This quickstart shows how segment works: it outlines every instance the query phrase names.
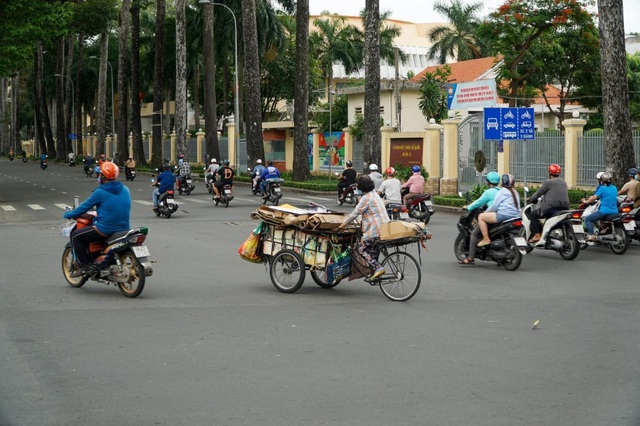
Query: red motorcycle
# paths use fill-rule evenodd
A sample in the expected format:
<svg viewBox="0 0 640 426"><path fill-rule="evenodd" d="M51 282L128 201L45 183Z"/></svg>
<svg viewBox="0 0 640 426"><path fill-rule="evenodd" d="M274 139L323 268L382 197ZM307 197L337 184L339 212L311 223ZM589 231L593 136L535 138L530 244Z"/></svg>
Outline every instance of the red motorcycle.
<svg viewBox="0 0 640 426"><path fill-rule="evenodd" d="M408 209L408 213L409 217L423 222L425 225L429 223L431 216L435 213L435 209L433 205L431 193L424 193L420 195L413 198L409 203ZM408 188L402 188L401 194L403 198L408 192Z"/></svg>

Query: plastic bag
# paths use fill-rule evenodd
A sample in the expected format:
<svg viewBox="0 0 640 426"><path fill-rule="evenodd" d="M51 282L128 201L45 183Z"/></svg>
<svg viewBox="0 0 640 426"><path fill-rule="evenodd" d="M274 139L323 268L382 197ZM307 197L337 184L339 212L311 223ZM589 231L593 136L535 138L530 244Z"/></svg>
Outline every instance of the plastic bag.
<svg viewBox="0 0 640 426"><path fill-rule="evenodd" d="M599 201L594 204L588 206L583 212L582 217L585 218L589 215L595 212L599 209L600 205L600 201Z"/></svg>
<svg viewBox="0 0 640 426"><path fill-rule="evenodd" d="M255 263L261 263L263 260L261 242L262 244L262 233L263 223L261 222L259 226L255 229L239 248L238 252L241 258L248 261Z"/></svg>
<svg viewBox="0 0 640 426"><path fill-rule="evenodd" d="M341 279L350 275L351 271L351 260L350 249L348 248L343 251L339 254L336 249L332 253L331 259L327 267L327 278L328 282L332 284Z"/></svg>

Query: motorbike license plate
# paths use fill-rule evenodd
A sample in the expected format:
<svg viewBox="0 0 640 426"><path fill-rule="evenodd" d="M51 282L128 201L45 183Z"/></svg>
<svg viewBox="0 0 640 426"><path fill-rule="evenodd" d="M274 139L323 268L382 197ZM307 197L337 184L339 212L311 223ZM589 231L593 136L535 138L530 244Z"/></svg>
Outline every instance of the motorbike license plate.
<svg viewBox="0 0 640 426"><path fill-rule="evenodd" d="M224 192L225 190L225 194L231 194L231 190L229 189L225 189Z"/></svg>
<svg viewBox="0 0 640 426"><path fill-rule="evenodd" d="M426 200L425 203L426 206L432 206L433 204L431 200Z"/></svg>
<svg viewBox="0 0 640 426"><path fill-rule="evenodd" d="M574 233L578 234L579 233L584 233L584 229L582 225L580 224L574 224L572 225Z"/></svg>
<svg viewBox="0 0 640 426"><path fill-rule="evenodd" d="M401 220L408 219L409 217L408 213L406 212L401 212L399 215L399 216Z"/></svg>
<svg viewBox="0 0 640 426"><path fill-rule="evenodd" d="M132 251L133 249L134 255L138 258L149 257L150 253L147 247L145 246L132 246Z"/></svg>
<svg viewBox="0 0 640 426"><path fill-rule="evenodd" d="M635 221L630 222L624 223L624 227L626 231L627 230L631 231L635 229L636 225Z"/></svg>
<svg viewBox="0 0 640 426"><path fill-rule="evenodd" d="M167 200L166 198L167 204L172 205L175 203L174 199L170 198L168 198Z"/></svg>
<svg viewBox="0 0 640 426"><path fill-rule="evenodd" d="M278 187L274 187L274 191L279 193L280 191L281 193L281 189Z"/></svg>
<svg viewBox="0 0 640 426"><path fill-rule="evenodd" d="M520 247L526 247L527 245L527 243L525 239L521 237L514 237L514 240L517 246Z"/></svg>
<svg viewBox="0 0 640 426"><path fill-rule="evenodd" d="M191 184L192 183L192 179L187 179L186 182L187 184Z"/></svg>

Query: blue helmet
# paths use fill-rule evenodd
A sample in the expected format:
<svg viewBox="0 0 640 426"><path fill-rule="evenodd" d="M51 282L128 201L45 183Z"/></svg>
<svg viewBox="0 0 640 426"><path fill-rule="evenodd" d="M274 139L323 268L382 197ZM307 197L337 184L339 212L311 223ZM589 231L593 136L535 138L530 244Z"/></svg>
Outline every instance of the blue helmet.
<svg viewBox="0 0 640 426"><path fill-rule="evenodd" d="M412 172L416 173L420 172L420 166L416 165L414 165L414 167L413 165L411 169L412 171Z"/></svg>
<svg viewBox="0 0 640 426"><path fill-rule="evenodd" d="M629 176L633 177L638 173L638 169L634 168L630 168L628 171Z"/></svg>
<svg viewBox="0 0 640 426"><path fill-rule="evenodd" d="M487 173L486 180L490 183L495 185L499 184L500 180L500 174L494 171Z"/></svg>

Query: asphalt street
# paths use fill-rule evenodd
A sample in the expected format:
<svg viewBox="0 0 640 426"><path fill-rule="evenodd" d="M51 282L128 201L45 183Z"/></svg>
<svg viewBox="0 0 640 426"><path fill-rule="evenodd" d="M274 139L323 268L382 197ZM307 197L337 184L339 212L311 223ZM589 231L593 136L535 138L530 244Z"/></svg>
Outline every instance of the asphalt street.
<svg viewBox="0 0 640 426"><path fill-rule="evenodd" d="M152 214L150 176L139 175L129 186L132 196L132 226L149 226L147 245L156 264L141 296L128 300L116 288L90 281L78 290L65 283L60 267L65 240L58 232L65 204L72 204L74 194L85 200L98 182L83 175L82 168L53 163L43 172L36 162L23 163L2 158L0 164L0 426L65 425L640 425L640 321L639 244L635 241L623 257L606 248L590 247L572 261L564 261L555 252L535 251L525 257L519 270L512 273L491 263L478 261L475 267L459 267L453 253L457 214L437 212L428 226L434 237L421 253L422 285L415 298L403 303L389 301L380 291L361 280L344 282L331 289L321 289L308 277L299 292L284 295L273 288L264 265L242 261L236 251L257 223L248 217L260 202L240 185L229 207L214 206L201 180L191 196L176 196L181 209L168 220ZM347 212L350 207L337 207L332 196L299 194L285 188L283 201L302 207L311 200Z"/></svg>

